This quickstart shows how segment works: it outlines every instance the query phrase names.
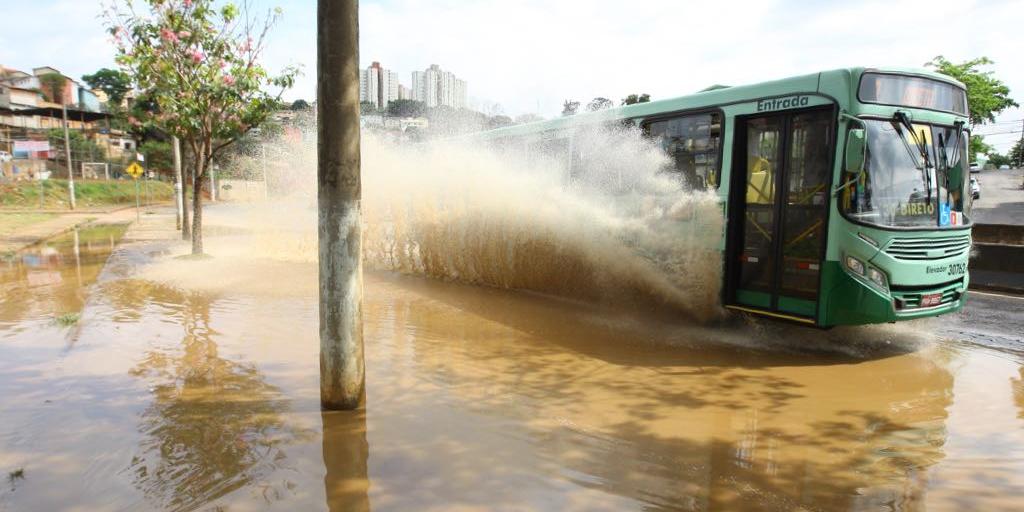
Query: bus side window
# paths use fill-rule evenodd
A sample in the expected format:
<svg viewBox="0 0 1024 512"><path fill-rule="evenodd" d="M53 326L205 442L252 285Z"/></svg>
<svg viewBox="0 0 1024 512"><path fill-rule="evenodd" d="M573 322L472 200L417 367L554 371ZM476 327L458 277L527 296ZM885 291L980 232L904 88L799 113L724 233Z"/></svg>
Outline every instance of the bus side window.
<svg viewBox="0 0 1024 512"><path fill-rule="evenodd" d="M658 140L659 145L663 148L673 162L673 170L678 173L688 186L694 189L704 189L719 188L719 150L721 138L721 118L718 112L710 112L683 116L646 123L643 128L646 134Z"/></svg>

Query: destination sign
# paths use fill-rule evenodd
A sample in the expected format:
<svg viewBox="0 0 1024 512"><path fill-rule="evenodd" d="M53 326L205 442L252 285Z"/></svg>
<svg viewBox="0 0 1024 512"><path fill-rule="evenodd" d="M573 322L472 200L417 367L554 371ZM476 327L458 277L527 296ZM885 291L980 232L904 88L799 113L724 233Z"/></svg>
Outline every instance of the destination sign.
<svg viewBox="0 0 1024 512"><path fill-rule="evenodd" d="M809 97L805 95L796 95L790 97L761 100L758 101L757 111L759 112L801 107L809 105Z"/></svg>

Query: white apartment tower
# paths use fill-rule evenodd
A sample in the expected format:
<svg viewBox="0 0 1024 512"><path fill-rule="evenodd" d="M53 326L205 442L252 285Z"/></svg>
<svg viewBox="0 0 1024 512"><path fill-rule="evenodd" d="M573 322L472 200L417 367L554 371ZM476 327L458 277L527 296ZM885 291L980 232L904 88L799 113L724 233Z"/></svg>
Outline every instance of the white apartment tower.
<svg viewBox="0 0 1024 512"><path fill-rule="evenodd" d="M398 73L382 68L379 62L373 62L370 67L360 71L360 101L372 103L379 110L385 110L389 103L400 98L400 87Z"/></svg>
<svg viewBox="0 0 1024 512"><path fill-rule="evenodd" d="M412 73L412 96L414 100L420 101L429 107L436 107L440 105L456 108L465 108L467 104L467 83L463 80L459 79L451 72L441 70L438 65L433 64L424 71L417 71Z"/></svg>

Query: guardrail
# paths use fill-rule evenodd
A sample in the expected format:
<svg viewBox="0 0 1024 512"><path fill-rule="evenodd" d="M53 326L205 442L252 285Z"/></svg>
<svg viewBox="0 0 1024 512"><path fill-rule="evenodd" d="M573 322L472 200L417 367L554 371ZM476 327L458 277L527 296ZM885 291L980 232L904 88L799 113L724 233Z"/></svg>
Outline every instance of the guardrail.
<svg viewBox="0 0 1024 512"><path fill-rule="evenodd" d="M973 243L969 267L971 273L970 288L1020 294L1024 294L1024 226L1000 224L975 224L972 230Z"/></svg>
<svg viewBox="0 0 1024 512"><path fill-rule="evenodd" d="M975 224L972 229L972 236L975 243L1024 245L1024 225L990 224Z"/></svg>

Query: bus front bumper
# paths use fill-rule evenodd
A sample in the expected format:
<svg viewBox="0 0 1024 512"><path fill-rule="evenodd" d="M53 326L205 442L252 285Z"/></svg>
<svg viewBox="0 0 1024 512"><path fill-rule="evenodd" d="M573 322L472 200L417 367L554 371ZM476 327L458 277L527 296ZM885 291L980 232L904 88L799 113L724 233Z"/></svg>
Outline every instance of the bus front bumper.
<svg viewBox="0 0 1024 512"><path fill-rule="evenodd" d="M837 262L826 262L824 281L832 283L821 306L820 326L853 325L893 322L940 315L961 310L966 301L968 278L965 274L962 280L926 288L902 289L896 287L887 294L851 276L841 268ZM939 304L922 306L925 296L939 296Z"/></svg>

